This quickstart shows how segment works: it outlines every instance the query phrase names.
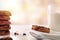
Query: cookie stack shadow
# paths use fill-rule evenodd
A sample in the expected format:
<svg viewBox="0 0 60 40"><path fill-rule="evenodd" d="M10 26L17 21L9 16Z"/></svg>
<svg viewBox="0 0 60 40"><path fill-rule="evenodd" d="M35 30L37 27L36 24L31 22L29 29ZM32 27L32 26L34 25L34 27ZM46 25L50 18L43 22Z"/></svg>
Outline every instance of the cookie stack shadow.
<svg viewBox="0 0 60 40"><path fill-rule="evenodd" d="M12 40L12 38L10 36L10 31L8 31L12 28L10 26L11 22L9 21L10 19L11 13L8 11L0 11L0 40Z"/></svg>

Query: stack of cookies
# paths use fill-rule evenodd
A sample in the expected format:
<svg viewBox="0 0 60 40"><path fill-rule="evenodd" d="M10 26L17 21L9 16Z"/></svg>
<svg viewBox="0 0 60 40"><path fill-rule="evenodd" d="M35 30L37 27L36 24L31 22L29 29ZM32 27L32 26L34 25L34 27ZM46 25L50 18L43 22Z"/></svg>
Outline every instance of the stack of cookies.
<svg viewBox="0 0 60 40"><path fill-rule="evenodd" d="M11 15L12 14L8 11L0 11L0 36L3 36L10 35L10 31L8 31L12 28L10 26L11 22L9 21L10 19L9 15L10 17ZM3 38L2 37L2 39L3 39ZM6 40L7 40L7 39L6 38Z"/></svg>

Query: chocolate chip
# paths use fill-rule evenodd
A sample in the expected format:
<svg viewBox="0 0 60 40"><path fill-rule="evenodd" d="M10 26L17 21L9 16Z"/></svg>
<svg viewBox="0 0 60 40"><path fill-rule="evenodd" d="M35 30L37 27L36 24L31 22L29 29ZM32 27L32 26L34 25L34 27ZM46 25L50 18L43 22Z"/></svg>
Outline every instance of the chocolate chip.
<svg viewBox="0 0 60 40"><path fill-rule="evenodd" d="M19 35L19 34L15 32L14 35Z"/></svg>
<svg viewBox="0 0 60 40"><path fill-rule="evenodd" d="M26 33L23 33L23 36L26 36Z"/></svg>

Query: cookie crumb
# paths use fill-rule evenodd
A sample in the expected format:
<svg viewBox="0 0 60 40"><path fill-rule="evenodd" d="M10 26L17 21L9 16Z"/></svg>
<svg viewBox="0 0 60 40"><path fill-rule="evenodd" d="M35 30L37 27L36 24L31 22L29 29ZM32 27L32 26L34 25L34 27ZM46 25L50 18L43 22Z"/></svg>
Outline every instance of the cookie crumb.
<svg viewBox="0 0 60 40"><path fill-rule="evenodd" d="M16 31L14 34L15 35L19 35Z"/></svg>

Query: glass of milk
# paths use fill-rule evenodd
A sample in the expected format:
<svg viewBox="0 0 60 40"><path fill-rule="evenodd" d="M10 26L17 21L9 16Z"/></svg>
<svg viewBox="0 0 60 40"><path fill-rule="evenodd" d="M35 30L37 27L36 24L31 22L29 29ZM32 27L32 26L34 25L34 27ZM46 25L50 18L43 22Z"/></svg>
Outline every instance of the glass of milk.
<svg viewBox="0 0 60 40"><path fill-rule="evenodd" d="M50 25L52 30L56 31L60 31L60 13L55 13L50 15L52 16L49 18L51 18L50 22L51 20Z"/></svg>
<svg viewBox="0 0 60 40"><path fill-rule="evenodd" d="M58 5L57 7L58 4L54 1L53 0L51 4L51 8L50 19L50 25L51 29L55 31L60 32L60 11L59 13L60 10Z"/></svg>

